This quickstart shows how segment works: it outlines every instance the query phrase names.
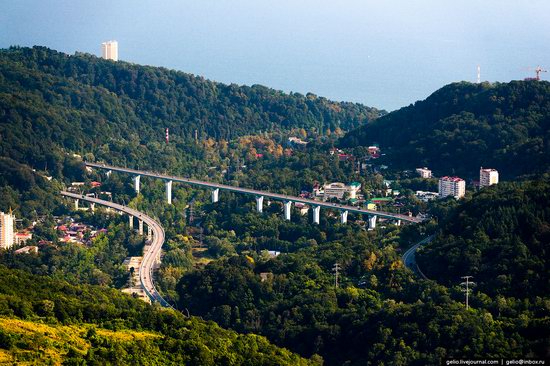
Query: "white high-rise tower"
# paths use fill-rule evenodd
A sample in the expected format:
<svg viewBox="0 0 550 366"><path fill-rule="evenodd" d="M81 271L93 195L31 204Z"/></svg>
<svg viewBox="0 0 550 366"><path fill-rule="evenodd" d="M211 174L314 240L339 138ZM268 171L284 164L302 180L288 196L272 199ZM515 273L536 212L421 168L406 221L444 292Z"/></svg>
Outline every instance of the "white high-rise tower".
<svg viewBox="0 0 550 366"><path fill-rule="evenodd" d="M499 175L498 171L494 169L480 168L480 187L486 187L491 185L496 184L499 182Z"/></svg>
<svg viewBox="0 0 550 366"><path fill-rule="evenodd" d="M13 246L14 242L15 215L8 213L0 212L0 249L8 249Z"/></svg>
<svg viewBox="0 0 550 366"><path fill-rule="evenodd" d="M101 46L102 46L102 58L115 61L118 61L118 43L115 39L111 41L103 42Z"/></svg>

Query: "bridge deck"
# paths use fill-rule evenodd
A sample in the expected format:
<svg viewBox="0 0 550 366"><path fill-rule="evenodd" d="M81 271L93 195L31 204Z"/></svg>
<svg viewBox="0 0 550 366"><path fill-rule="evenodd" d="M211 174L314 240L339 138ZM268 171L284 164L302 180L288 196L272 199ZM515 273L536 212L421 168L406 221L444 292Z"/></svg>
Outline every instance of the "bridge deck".
<svg viewBox="0 0 550 366"><path fill-rule="evenodd" d="M153 302L157 301L163 306L168 307L172 307L158 292L155 287L153 280L153 268L160 253L163 244L165 240L165 235L163 227L155 220L141 212L126 206L92 197L89 197L64 191L60 195L71 198L89 202L112 208L116 210L138 218L144 222L153 231L153 238L148 251L144 253L143 259L140 265L139 271L140 275L140 281L142 286L149 297Z"/></svg>
<svg viewBox="0 0 550 366"><path fill-rule="evenodd" d="M166 175L154 172L145 171L119 167L103 164L85 162L85 166L96 168L126 173L136 175L151 177L168 181L179 182L197 186L234 192L256 196L263 196L271 199L283 201L289 201L307 204L312 206L316 206L367 215L374 216L395 220L400 220L408 222L417 223L424 221L424 219L401 214L380 211L370 210L348 205L319 201L293 196L246 188L238 187L222 184L181 177Z"/></svg>

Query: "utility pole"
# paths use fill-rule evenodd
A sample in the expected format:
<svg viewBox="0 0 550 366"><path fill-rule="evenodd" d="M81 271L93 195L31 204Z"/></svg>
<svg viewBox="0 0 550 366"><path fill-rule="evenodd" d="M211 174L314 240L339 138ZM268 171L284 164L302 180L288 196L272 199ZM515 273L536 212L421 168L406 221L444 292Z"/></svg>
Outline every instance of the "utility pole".
<svg viewBox="0 0 550 366"><path fill-rule="evenodd" d="M461 290L464 292L465 292L465 298L466 308L468 311L469 307L469 295L471 290L470 287L475 285L475 283L469 280L474 277L472 276L462 276L461 278L465 280L465 282L462 282L461 285L466 287Z"/></svg>
<svg viewBox="0 0 550 366"><path fill-rule="evenodd" d="M339 264L336 262L333 268L333 272L335 273L335 288L338 288L339 286L339 270L341 269Z"/></svg>

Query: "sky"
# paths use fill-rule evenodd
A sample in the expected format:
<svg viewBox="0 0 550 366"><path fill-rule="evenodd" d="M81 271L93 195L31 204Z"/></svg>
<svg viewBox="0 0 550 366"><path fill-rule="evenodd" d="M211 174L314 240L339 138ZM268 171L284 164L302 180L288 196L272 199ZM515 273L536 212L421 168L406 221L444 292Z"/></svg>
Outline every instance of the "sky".
<svg viewBox="0 0 550 366"><path fill-rule="evenodd" d="M441 0L332 0L193 0L92 0L2 0L0 4L0 47L40 45L72 54L77 51L100 55L100 43L112 39L119 42L119 59L126 61L175 69L221 82L251 85L260 84L287 92L312 93L335 100L356 102L391 111L425 98L444 85L456 81L476 81L477 65L481 67L481 80L505 82L535 75L532 69L540 65L550 70L550 0L463 0L459 1ZM543 79L550 80L550 72L543 75Z"/></svg>

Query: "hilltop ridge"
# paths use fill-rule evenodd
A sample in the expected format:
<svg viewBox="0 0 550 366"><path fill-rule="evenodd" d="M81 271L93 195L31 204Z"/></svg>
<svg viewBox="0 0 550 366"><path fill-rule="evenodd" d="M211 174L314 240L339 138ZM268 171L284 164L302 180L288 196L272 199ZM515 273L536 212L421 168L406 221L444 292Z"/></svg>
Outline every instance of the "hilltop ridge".
<svg viewBox="0 0 550 366"><path fill-rule="evenodd" d="M340 141L343 146L363 146L378 143L386 155L382 159L397 168L409 169L420 166L429 166L438 175L456 174L466 177L476 177L480 166L487 166L498 169L503 177L509 179L523 175L542 173L550 169L550 81L513 81L509 83L486 83L476 84L464 82L449 84L436 91L426 99L388 114L373 122L350 132Z"/></svg>

